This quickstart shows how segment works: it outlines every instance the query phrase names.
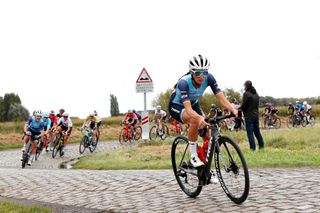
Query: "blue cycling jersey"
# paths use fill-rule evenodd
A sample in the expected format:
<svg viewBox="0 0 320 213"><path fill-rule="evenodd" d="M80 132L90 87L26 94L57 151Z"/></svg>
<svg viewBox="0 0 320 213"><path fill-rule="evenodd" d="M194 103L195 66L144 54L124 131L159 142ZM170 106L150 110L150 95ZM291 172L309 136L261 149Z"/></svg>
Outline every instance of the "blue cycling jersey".
<svg viewBox="0 0 320 213"><path fill-rule="evenodd" d="M176 94L172 102L179 105L183 105L183 101L190 100L192 106L197 103L199 98L201 97L208 86L210 86L214 94L216 94L220 92L221 91L218 87L218 85L215 79L211 73L206 76L204 81L199 88L195 87L192 81L192 76L191 74L187 74L181 78L177 84L176 90Z"/></svg>
<svg viewBox="0 0 320 213"><path fill-rule="evenodd" d="M303 104L300 103L296 105L295 108L295 109L299 111L303 111L304 109L304 108Z"/></svg>
<svg viewBox="0 0 320 213"><path fill-rule="evenodd" d="M46 129L50 129L51 127L51 121L48 117L44 122L44 126L48 128Z"/></svg>
<svg viewBox="0 0 320 213"><path fill-rule="evenodd" d="M40 134L42 130L43 131L44 129L44 123L42 119L41 119L38 121L37 122L34 116L32 116L28 121L29 130L35 132L36 134Z"/></svg>

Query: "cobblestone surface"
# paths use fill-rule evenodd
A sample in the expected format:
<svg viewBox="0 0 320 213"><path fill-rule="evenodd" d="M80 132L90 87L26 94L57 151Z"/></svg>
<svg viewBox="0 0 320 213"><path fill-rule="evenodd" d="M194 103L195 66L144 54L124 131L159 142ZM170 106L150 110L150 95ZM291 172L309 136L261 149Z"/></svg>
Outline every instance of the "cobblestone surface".
<svg viewBox="0 0 320 213"><path fill-rule="evenodd" d="M222 190L219 184L212 184L204 187L200 195L194 199L187 197L180 189L171 170L146 170L112 171L72 170L58 169L56 162L49 166L43 166L46 160L45 153L40 160L27 169L21 169L17 150L13 151L0 152L0 195L9 198L14 198L66 206L74 206L78 210L83 208L84 212L110 211L121 212L320 212L320 168L286 169L250 169L250 191L248 199L241 205L237 205L228 199ZM99 143L100 150L111 150L118 147L117 142ZM77 157L76 147L71 145L68 149L64 160Z"/></svg>

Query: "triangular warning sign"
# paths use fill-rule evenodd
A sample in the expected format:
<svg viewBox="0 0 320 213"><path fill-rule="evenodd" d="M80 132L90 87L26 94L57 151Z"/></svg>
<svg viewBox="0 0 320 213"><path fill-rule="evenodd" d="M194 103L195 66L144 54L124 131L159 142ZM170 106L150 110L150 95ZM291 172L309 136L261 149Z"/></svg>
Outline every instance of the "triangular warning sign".
<svg viewBox="0 0 320 213"><path fill-rule="evenodd" d="M148 83L152 82L152 80L150 76L147 72L145 68L143 68L136 82L137 83Z"/></svg>

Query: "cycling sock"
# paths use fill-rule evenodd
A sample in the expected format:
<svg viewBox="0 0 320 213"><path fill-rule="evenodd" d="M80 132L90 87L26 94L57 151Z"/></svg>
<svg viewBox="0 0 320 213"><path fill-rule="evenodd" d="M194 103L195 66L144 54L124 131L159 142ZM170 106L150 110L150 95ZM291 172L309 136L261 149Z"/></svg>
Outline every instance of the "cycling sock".
<svg viewBox="0 0 320 213"><path fill-rule="evenodd" d="M191 156L198 156L197 151L197 142L189 141L189 145L191 154Z"/></svg>

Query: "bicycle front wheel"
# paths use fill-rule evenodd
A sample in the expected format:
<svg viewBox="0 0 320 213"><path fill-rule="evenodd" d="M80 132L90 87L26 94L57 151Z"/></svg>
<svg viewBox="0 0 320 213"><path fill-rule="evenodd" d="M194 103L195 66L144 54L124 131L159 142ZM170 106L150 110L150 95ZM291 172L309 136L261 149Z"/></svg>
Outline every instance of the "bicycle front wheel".
<svg viewBox="0 0 320 213"><path fill-rule="evenodd" d="M157 132L157 128L158 127L154 126L150 129L149 134L150 141L151 140L155 140L157 137L158 136Z"/></svg>
<svg viewBox="0 0 320 213"><path fill-rule="evenodd" d="M277 117L274 124L276 129L279 129L281 126L281 120L278 118Z"/></svg>
<svg viewBox="0 0 320 213"><path fill-rule="evenodd" d="M188 140L186 137L182 136L178 136L174 141L172 145L171 156L173 171L177 181L182 191L190 197L194 198L199 195L202 189L202 187L200 184L200 180L198 175L198 171L191 165L190 160L190 154Z"/></svg>
<svg viewBox="0 0 320 213"><path fill-rule="evenodd" d="M136 127L134 138L135 140L139 140L140 139L142 134L142 130L141 126L137 126L139 127Z"/></svg>
<svg viewBox="0 0 320 213"><path fill-rule="evenodd" d="M54 147L52 151L52 158L55 158L60 148L61 138L63 136L56 136L56 137L53 143L54 145Z"/></svg>
<svg viewBox="0 0 320 213"><path fill-rule="evenodd" d="M228 197L235 203L240 204L246 200L248 196L249 192L249 174L247 165L244 157L239 147L232 139L228 137L223 136L219 139L220 151L215 150L214 156L215 162L215 166L218 178L222 188Z"/></svg>
<svg viewBox="0 0 320 213"><path fill-rule="evenodd" d="M79 148L79 153L82 154L85 150L87 146L88 142L88 137L87 136L83 136L83 137L80 143Z"/></svg>

